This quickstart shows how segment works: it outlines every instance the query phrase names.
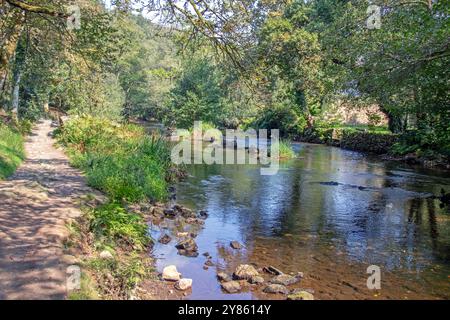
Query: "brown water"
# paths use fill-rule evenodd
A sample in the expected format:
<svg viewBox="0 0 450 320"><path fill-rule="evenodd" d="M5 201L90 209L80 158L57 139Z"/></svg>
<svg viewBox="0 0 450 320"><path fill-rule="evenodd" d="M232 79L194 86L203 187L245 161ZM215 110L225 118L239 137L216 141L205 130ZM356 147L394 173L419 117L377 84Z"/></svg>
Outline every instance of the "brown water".
<svg viewBox="0 0 450 320"><path fill-rule="evenodd" d="M196 239L201 254L195 258L178 255L174 240L166 245L156 243L153 254L157 257L157 267L160 271L166 265L175 264L184 277L193 278L193 287L187 299L261 299L284 298L277 295L269 295L261 292L264 287L248 286L240 294L227 294L222 291L216 277L218 271L232 272L239 263L252 263L259 267L272 265L287 273L303 272L305 276L300 283L291 287L312 289L317 299L429 299L450 298L450 211L439 207L439 200L426 199L430 194L438 194L441 188L450 191L450 173L412 169L397 163L384 162L359 153L321 145L294 144L299 158L282 162L278 175L261 177L258 165L191 165L187 167L190 176L176 186L177 202L193 209L208 211L209 216ZM369 290L366 285L368 265L378 265L381 269L381 290ZM209 252L215 265L205 270L203 252ZM158 225L150 225L151 233L156 240L164 229ZM229 245L230 240L237 240L246 246L241 250L234 250ZM176 225L168 228L184 231L188 226Z"/></svg>

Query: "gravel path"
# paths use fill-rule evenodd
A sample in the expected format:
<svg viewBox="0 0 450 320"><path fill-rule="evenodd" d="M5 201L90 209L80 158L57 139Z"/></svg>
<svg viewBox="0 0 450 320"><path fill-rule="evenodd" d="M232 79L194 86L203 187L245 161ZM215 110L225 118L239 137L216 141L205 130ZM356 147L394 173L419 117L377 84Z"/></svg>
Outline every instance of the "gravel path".
<svg viewBox="0 0 450 320"><path fill-rule="evenodd" d="M73 257L64 255L63 248L63 240L69 234L65 225L67 221L81 215L77 205L79 197L92 191L86 185L85 179L79 171L69 166L68 160L62 151L55 148L51 133L53 129L50 120L43 120L38 123L25 145L27 158L15 174L6 181L0 181L0 299L64 299L66 295L66 269L73 261Z"/></svg>

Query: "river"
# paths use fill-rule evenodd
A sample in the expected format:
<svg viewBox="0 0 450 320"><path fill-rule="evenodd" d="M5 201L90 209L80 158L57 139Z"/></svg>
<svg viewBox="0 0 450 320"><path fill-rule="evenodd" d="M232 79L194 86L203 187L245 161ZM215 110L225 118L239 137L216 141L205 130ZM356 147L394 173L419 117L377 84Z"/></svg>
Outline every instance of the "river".
<svg viewBox="0 0 450 320"><path fill-rule="evenodd" d="M167 265L175 264L184 277L193 279L193 287L184 298L191 299L281 299L285 296L262 293L263 286L247 285L240 293L228 294L223 292L216 277L217 272L224 271L231 274L239 264L254 264L257 268L272 265L286 273L305 273L301 283L289 287L309 289L317 299L439 299L450 297L450 215L448 208L441 208L438 200L427 198L432 194L439 194L441 188L450 191L450 174L446 172L412 168L396 162L388 162L360 153L322 145L294 143L297 158L281 162L278 174L271 176L260 175L259 165L187 165L188 177L176 185L176 202L195 210L207 210L209 214L203 227L194 231L199 234L195 239L201 254L197 257L180 256L175 248L176 238L166 245L156 242L152 252L159 272ZM371 265L379 266L381 271L381 290L367 289L367 268ZM157 240L162 233L187 230L185 225L150 225L150 233ZM229 246L233 239L243 244L244 248L237 251ZM204 251L212 256L213 266L204 267L205 260Z"/></svg>

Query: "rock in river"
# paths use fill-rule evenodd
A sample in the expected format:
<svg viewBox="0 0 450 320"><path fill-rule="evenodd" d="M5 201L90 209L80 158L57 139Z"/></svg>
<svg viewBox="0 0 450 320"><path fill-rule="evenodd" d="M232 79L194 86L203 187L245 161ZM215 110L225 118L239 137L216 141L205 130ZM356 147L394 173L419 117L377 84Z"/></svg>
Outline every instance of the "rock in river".
<svg viewBox="0 0 450 320"><path fill-rule="evenodd" d="M238 281L231 281L227 282L223 282L221 285L224 291L228 293L235 293L240 291L241 289L241 287Z"/></svg>
<svg viewBox="0 0 450 320"><path fill-rule="evenodd" d="M192 279L184 278L179 280L178 280L176 284L175 283L175 288L182 291L186 290L190 288L191 288L192 284Z"/></svg>
<svg viewBox="0 0 450 320"><path fill-rule="evenodd" d="M279 284L284 286L288 286L296 283L300 281L300 279L301 278L292 276L285 274L280 274L282 275L278 275L271 279L270 282L274 284Z"/></svg>
<svg viewBox="0 0 450 320"><path fill-rule="evenodd" d="M214 266L214 264L209 258L205 263L206 266Z"/></svg>
<svg viewBox="0 0 450 320"><path fill-rule="evenodd" d="M220 281L227 282L232 281L232 277L227 274L223 272L219 272L217 275L218 280Z"/></svg>
<svg viewBox="0 0 450 320"><path fill-rule="evenodd" d="M284 294L288 294L289 291L288 290L285 286L278 284L269 284L263 291L266 293L272 293L274 294L279 293Z"/></svg>
<svg viewBox="0 0 450 320"><path fill-rule="evenodd" d="M170 265L168 266L167 266L163 269L162 276L163 279L169 281L176 281L180 280L180 278L181 274L177 271L177 269L175 265Z"/></svg>
<svg viewBox="0 0 450 320"><path fill-rule="evenodd" d="M254 276L258 276L259 274L257 270L251 265L239 265L233 275L234 278L240 280L247 280L251 279Z"/></svg>
<svg viewBox="0 0 450 320"><path fill-rule="evenodd" d="M242 247L242 245L237 241L232 241L231 240L230 245L233 249L241 249Z"/></svg>
<svg viewBox="0 0 450 320"><path fill-rule="evenodd" d="M171 241L171 237L167 234L165 234L159 238L158 242L163 243L161 244L166 244L170 242Z"/></svg>
<svg viewBox="0 0 450 320"><path fill-rule="evenodd" d="M198 249L198 247L194 240L191 238L187 238L178 242L176 246L174 246L178 249L189 251L197 251Z"/></svg>

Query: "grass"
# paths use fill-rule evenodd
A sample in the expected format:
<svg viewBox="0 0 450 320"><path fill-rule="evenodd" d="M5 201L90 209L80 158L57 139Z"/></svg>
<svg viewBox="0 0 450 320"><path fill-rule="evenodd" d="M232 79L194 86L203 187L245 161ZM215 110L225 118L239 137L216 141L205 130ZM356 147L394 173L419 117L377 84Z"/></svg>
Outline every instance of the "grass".
<svg viewBox="0 0 450 320"><path fill-rule="evenodd" d="M150 239L147 235L147 226L139 215L127 212L119 203L109 203L104 205L103 205L89 211L90 230L95 233L96 239L101 239L105 244L110 246L119 245L124 248L129 247L140 250L145 248L149 244Z"/></svg>
<svg viewBox="0 0 450 320"><path fill-rule="evenodd" d="M148 136L143 128L131 124L125 125L116 123L109 120L91 117L80 117L69 121L57 134L58 139L67 149L73 165L82 169L86 172L88 182L91 186L104 192L113 200L135 202L149 198L153 200L164 200L167 196L167 173L170 166L170 152L166 143L161 137Z"/></svg>
<svg viewBox="0 0 450 320"><path fill-rule="evenodd" d="M14 173L16 169L21 163L25 159L24 145L24 141L23 137L21 133L18 129L5 125L0 122L0 180L4 179L8 177Z"/></svg>
<svg viewBox="0 0 450 320"><path fill-rule="evenodd" d="M289 159L294 158L296 154L295 153L292 148L292 146L290 142L285 140L280 140L279 143L279 158L282 159Z"/></svg>

